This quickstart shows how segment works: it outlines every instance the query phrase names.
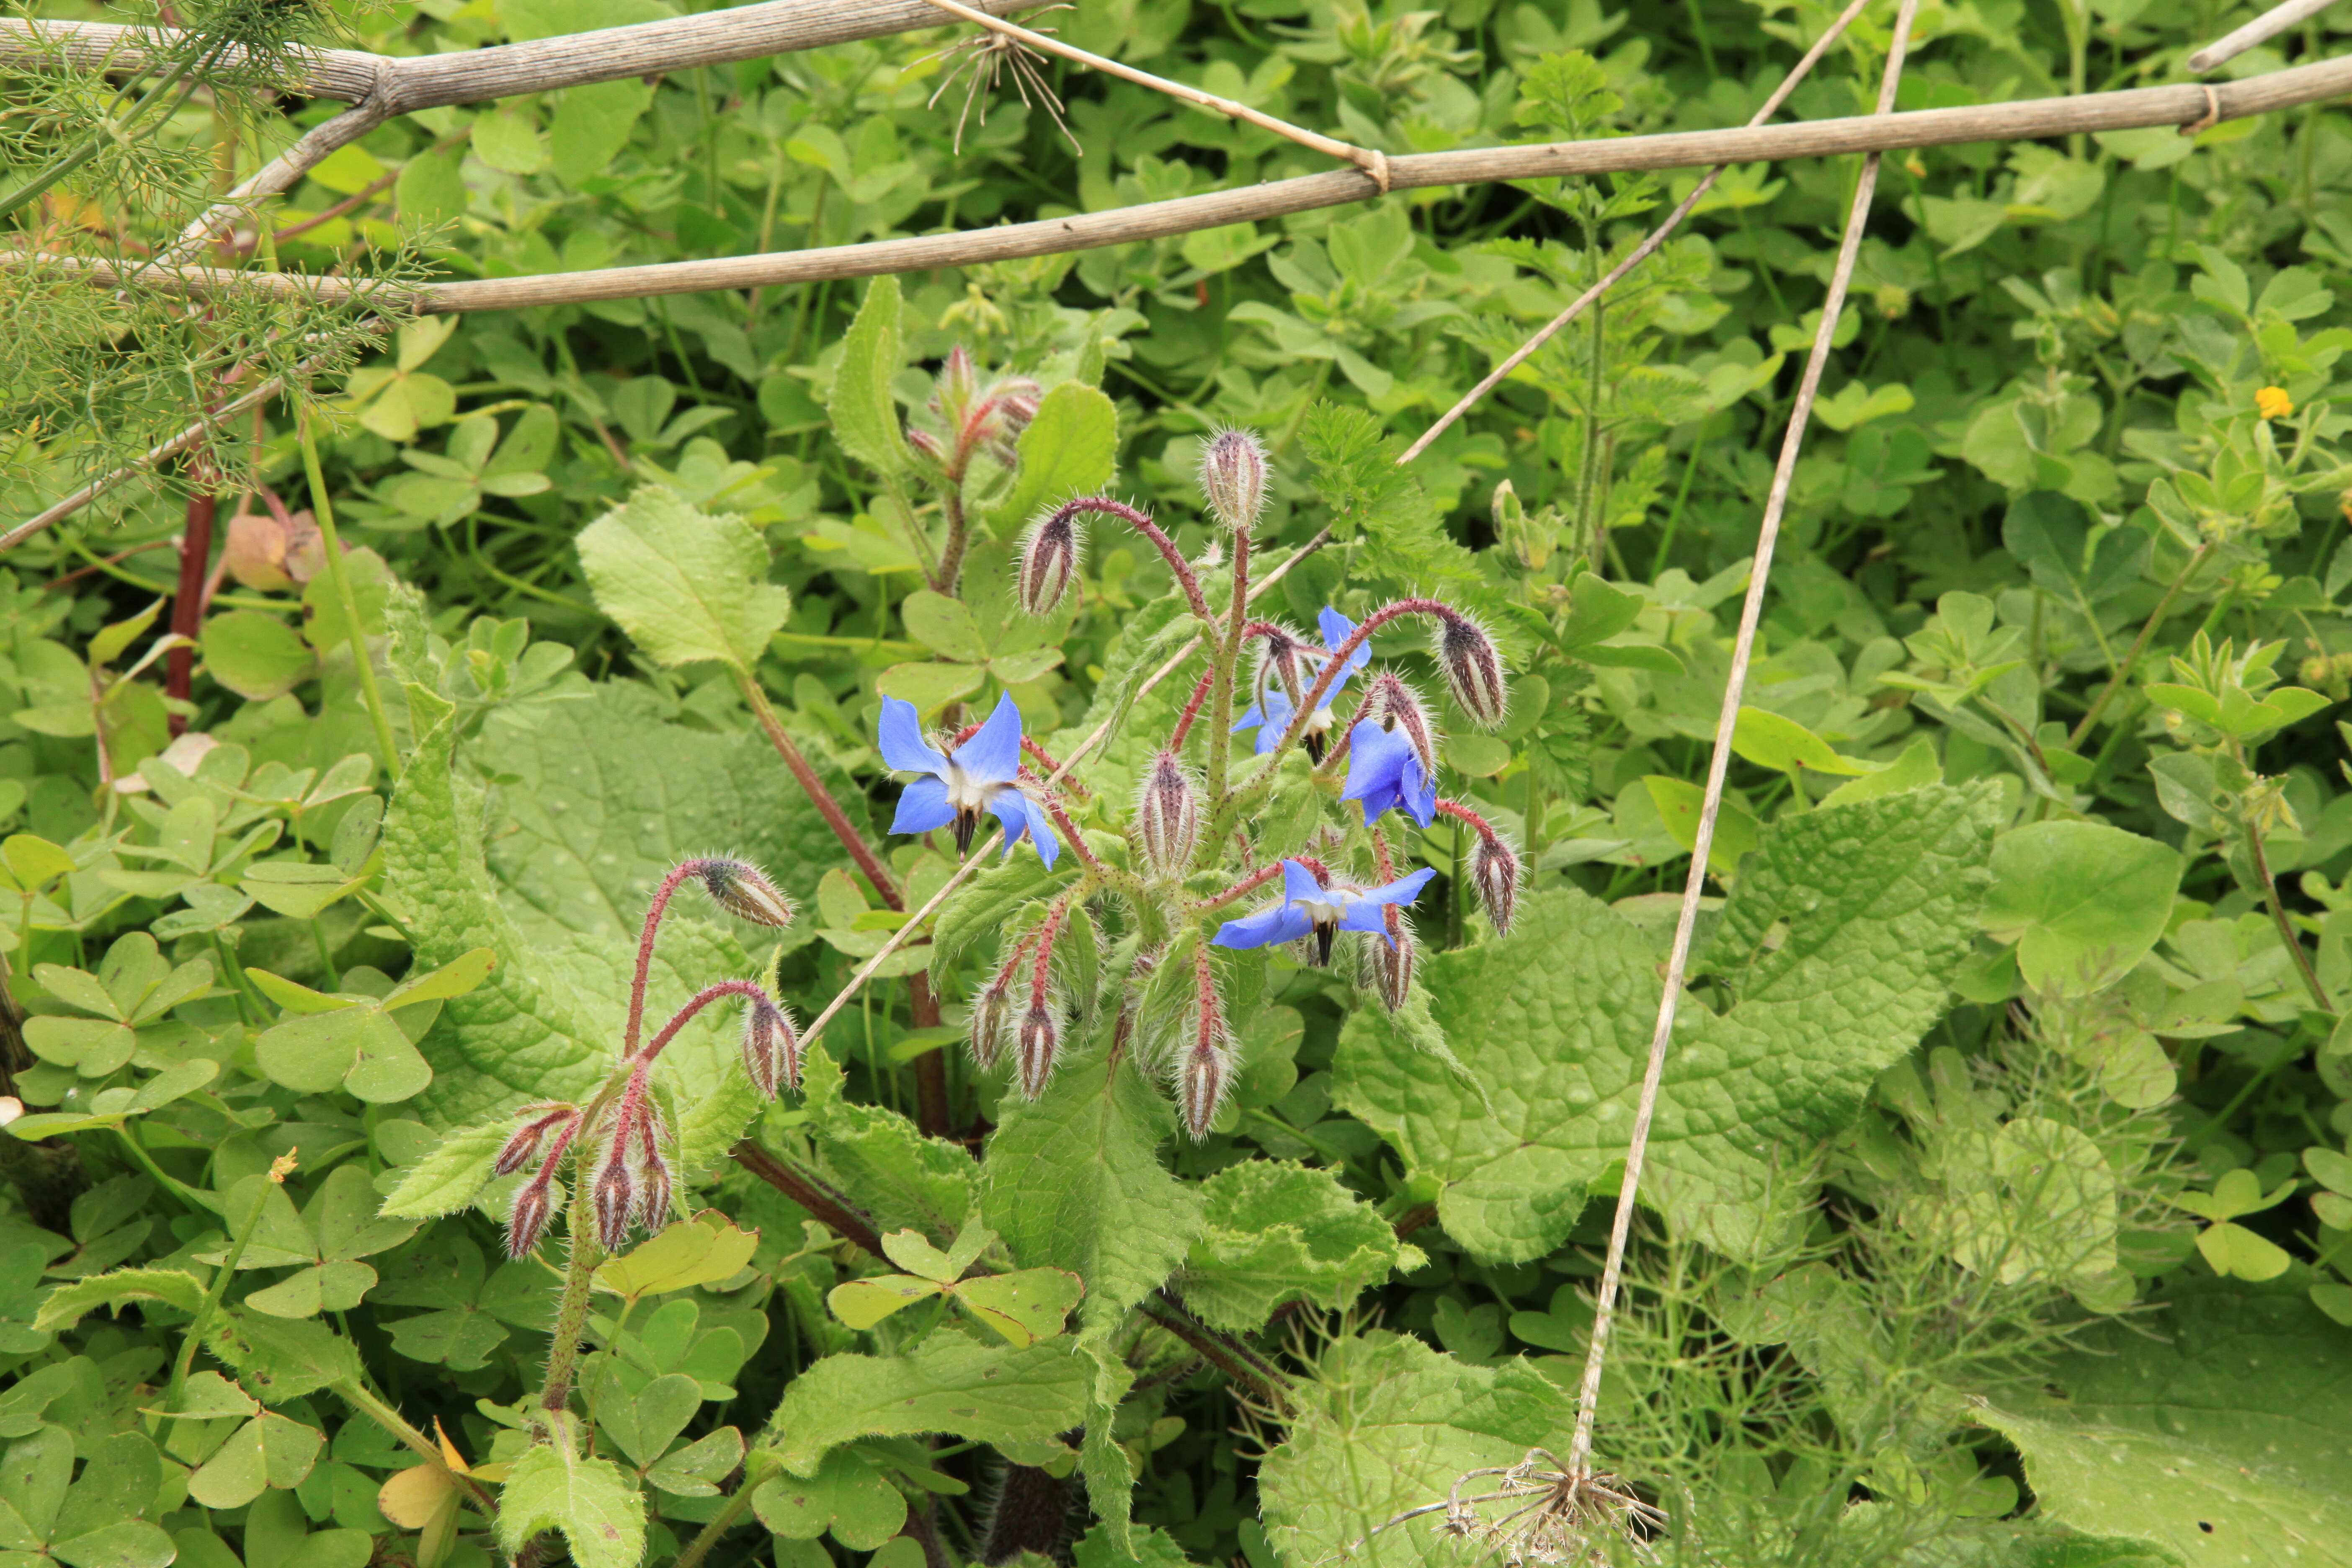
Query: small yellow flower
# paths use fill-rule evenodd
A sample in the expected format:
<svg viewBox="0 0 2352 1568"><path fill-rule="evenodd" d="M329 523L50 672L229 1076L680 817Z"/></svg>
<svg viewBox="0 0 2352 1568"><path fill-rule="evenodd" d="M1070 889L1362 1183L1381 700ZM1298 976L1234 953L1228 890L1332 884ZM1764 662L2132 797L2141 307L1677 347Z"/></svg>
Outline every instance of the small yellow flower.
<svg viewBox="0 0 2352 1568"><path fill-rule="evenodd" d="M2255 405L2260 416L2266 420L2279 420L2290 417L2294 412L2294 405L2289 395L2281 387L2268 386L2258 390L2255 395Z"/></svg>

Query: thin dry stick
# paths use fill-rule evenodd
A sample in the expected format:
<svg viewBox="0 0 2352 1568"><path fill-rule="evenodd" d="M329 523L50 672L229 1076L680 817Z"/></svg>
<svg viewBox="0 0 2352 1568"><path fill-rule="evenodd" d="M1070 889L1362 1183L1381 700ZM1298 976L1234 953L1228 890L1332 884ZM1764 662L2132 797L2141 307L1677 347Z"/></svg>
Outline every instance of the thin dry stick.
<svg viewBox="0 0 2352 1568"><path fill-rule="evenodd" d="M1684 981L1729 761L1737 721L1778 535L1797 462L1848 289L1874 194L1880 159L1874 152L1865 157L1853 198L1833 273L1769 492L1720 709L1698 824L1636 1111L1601 1279L1566 1470L1580 1478L1590 1472L1593 1428L1607 1345L1646 1148ZM1875 110L1881 116L1891 112L1918 0L1901 0Z"/></svg>
<svg viewBox="0 0 2352 1568"><path fill-rule="evenodd" d="M1402 189L1898 150L2170 125L2209 124L2352 94L2352 57L2287 68L2221 86L2191 84L1748 128L1400 155L1388 161L1392 187ZM981 264L1143 241L1361 201L1379 194L1378 182L1360 170L1345 170L1102 212L985 229L767 254L417 286L404 295L413 309L432 313L498 310L701 291L741 289ZM369 286L342 280L191 268L115 268L102 262L0 252L0 268L42 266L75 272L108 287L134 276L149 285L202 294L230 288L305 293L332 300Z"/></svg>
<svg viewBox="0 0 2352 1568"><path fill-rule="evenodd" d="M2190 72L2202 75L2242 53L2313 17L2336 0L2287 0L2280 5L2190 56L2187 63Z"/></svg>
<svg viewBox="0 0 2352 1568"><path fill-rule="evenodd" d="M1310 149L1357 165L1376 180L1384 193L1388 188L1387 160L1381 153L1359 147L1292 124L1248 106L1189 85L1164 79L1026 28L952 0L927 0L936 8L1043 52L1054 54L1108 74L1269 131Z"/></svg>
<svg viewBox="0 0 2352 1568"><path fill-rule="evenodd" d="M1707 194L1728 165L1720 163L1706 172L1694 189L1637 247L1493 370L1413 442L1397 459L1397 467L1408 464L1476 405L1497 384L1602 295L1660 248ZM1829 26L1748 123L1750 129L1761 126L1771 118L1871 0L1853 0L1846 9Z"/></svg>
<svg viewBox="0 0 2352 1568"><path fill-rule="evenodd" d="M879 966L937 912L948 897L995 852L1002 842L1002 832L976 847L929 900L898 928L878 952L857 970L803 1033L803 1045L815 1039ZM1252 601L1269 590L1297 564L1328 542L1330 531L1323 529L1252 586L1249 596ZM1049 790L1108 737L1117 714L1099 724L1075 747L1044 782ZM1150 691L1202 647L1198 637L1187 642L1137 688L1137 699Z"/></svg>

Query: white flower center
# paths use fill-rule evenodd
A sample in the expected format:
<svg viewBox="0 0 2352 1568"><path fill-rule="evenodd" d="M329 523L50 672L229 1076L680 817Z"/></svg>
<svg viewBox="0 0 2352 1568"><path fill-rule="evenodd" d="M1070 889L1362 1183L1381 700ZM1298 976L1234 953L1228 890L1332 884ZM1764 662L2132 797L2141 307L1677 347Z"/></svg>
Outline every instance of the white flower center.
<svg viewBox="0 0 2352 1568"><path fill-rule="evenodd" d="M1294 901L1299 909L1307 913L1311 922L1318 926L1336 924L1343 912L1343 904L1323 899L1300 899Z"/></svg>
<svg viewBox="0 0 2352 1568"><path fill-rule="evenodd" d="M959 813L970 812L975 814L986 811L999 795L1013 786L1007 783L985 783L974 780L960 766L950 760L945 777L949 805Z"/></svg>

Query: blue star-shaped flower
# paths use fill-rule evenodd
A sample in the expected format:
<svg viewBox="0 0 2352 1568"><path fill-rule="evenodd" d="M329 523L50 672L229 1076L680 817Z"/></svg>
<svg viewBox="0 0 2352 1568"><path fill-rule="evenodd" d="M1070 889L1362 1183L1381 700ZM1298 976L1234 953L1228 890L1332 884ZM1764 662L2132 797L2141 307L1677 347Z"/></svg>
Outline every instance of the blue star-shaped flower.
<svg viewBox="0 0 2352 1568"><path fill-rule="evenodd" d="M1435 812L1434 783L1425 774L1418 751L1402 731L1386 730L1368 719L1356 723L1349 731L1349 776L1340 798L1360 801L1367 826L1392 806L1402 811L1422 828L1429 826Z"/></svg>
<svg viewBox="0 0 2352 1568"><path fill-rule="evenodd" d="M1234 734L1256 727L1255 752L1261 755L1275 751L1297 710L1287 693L1276 686L1264 691L1259 700L1233 724ZM1301 736L1319 762L1323 735L1333 721L1329 702L1343 689L1349 677L1370 663L1371 651L1369 641L1351 654L1330 684L1322 707L1311 717ZM1327 653L1335 650L1355 633L1357 624L1328 605L1318 614L1318 626Z"/></svg>
<svg viewBox="0 0 2352 1568"><path fill-rule="evenodd" d="M903 834L921 833L953 825L960 854L967 853L983 811L994 814L1004 825L1006 855L1014 842L1027 834L1050 868L1060 848L1047 813L1017 788L1023 734L1019 710L1007 692L985 723L950 755L943 755L923 737L917 708L904 700L884 696L878 729L880 752L891 770L925 774L906 785L889 831Z"/></svg>
<svg viewBox="0 0 2352 1568"><path fill-rule="evenodd" d="M1393 944L1386 931L1384 907L1411 902L1435 873L1427 868L1381 887L1364 891L1326 888L1312 870L1297 859L1283 860L1284 899L1280 903L1223 925L1212 944L1236 949L1264 947L1313 937L1317 944L1317 963L1328 964L1334 937L1340 931L1376 933Z"/></svg>

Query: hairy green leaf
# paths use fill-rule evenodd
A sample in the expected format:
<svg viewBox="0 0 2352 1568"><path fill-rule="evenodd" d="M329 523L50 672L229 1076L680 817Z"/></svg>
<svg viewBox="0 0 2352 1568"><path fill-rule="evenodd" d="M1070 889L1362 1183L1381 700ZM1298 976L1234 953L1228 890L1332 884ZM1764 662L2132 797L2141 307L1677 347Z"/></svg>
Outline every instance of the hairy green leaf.
<svg viewBox="0 0 2352 1568"><path fill-rule="evenodd" d="M1183 1300L1192 1311L1213 1326L1241 1332L1255 1331L1286 1301L1302 1300L1334 1310L1347 1308L1361 1291L1421 1257L1417 1249L1399 1244L1392 1225L1347 1190L1331 1170L1260 1160L1233 1165L1211 1177L1203 1185L1205 1228L1192 1245L1183 1277Z"/></svg>
<svg viewBox="0 0 2352 1568"><path fill-rule="evenodd" d="M499 1543L511 1554L541 1531L561 1531L579 1568L636 1568L645 1550L645 1510L639 1491L613 1460L578 1456L564 1443L541 1442L516 1461L501 1489L496 1531Z"/></svg>
<svg viewBox="0 0 2352 1568"><path fill-rule="evenodd" d="M1045 1341L1024 1349L981 1344L952 1330L937 1331L904 1356L835 1355L817 1362L789 1385L769 1426L769 1445L788 1470L812 1477L828 1449L862 1437L940 1433L988 1442L1045 1442L1077 1422L1083 1411L1088 1367L1064 1342Z"/></svg>
<svg viewBox="0 0 2352 1568"><path fill-rule="evenodd" d="M716 660L746 670L752 668L790 613L790 593L767 582L768 551L758 531L735 515L704 513L668 488L647 487L580 532L576 547L598 604L655 662L667 666Z"/></svg>

